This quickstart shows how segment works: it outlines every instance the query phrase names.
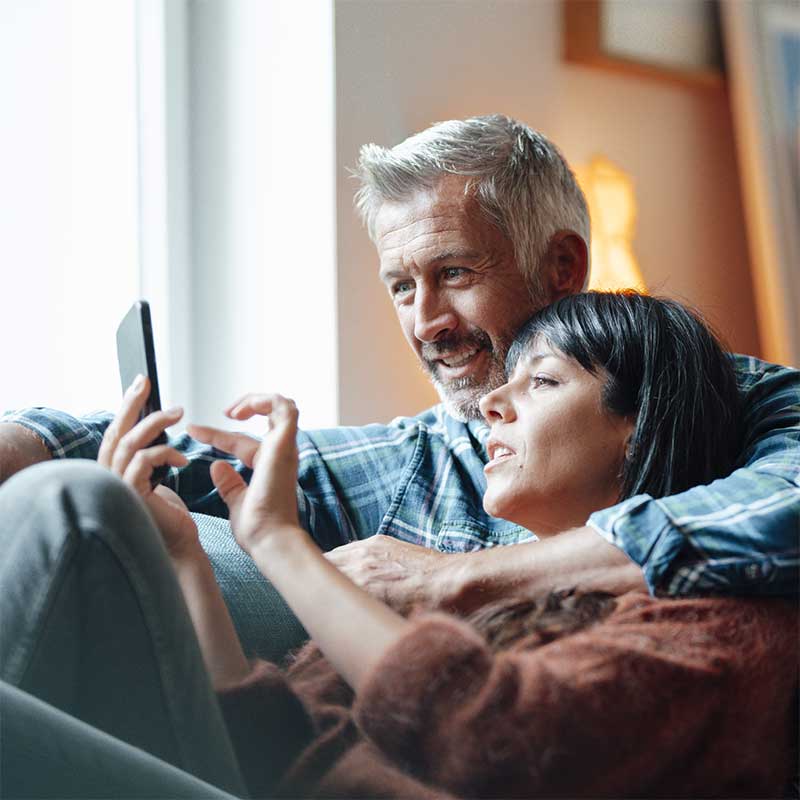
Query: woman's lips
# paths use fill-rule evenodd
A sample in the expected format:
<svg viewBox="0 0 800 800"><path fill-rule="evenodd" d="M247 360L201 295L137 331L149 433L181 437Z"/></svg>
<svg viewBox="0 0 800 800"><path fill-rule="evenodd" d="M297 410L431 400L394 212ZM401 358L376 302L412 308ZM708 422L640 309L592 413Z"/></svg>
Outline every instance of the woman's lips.
<svg viewBox="0 0 800 800"><path fill-rule="evenodd" d="M490 461L484 466L484 471L488 470L500 463L512 457L516 454L513 448L502 442L491 438L487 442L486 448Z"/></svg>

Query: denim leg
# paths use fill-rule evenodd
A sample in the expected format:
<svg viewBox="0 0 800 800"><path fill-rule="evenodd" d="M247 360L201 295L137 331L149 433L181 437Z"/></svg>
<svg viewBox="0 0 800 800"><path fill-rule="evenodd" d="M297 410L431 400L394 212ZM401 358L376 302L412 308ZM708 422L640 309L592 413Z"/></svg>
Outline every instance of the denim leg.
<svg viewBox="0 0 800 800"><path fill-rule="evenodd" d="M232 798L235 797L79 720L8 684L0 683L0 798L113 798L120 800L127 798Z"/></svg>
<svg viewBox="0 0 800 800"><path fill-rule="evenodd" d="M205 668L189 614L160 536L144 504L123 482L93 462L73 460L45 462L17 473L0 490L0 678L63 711L144 750L204 780L240 795L246 794L227 731Z"/></svg>

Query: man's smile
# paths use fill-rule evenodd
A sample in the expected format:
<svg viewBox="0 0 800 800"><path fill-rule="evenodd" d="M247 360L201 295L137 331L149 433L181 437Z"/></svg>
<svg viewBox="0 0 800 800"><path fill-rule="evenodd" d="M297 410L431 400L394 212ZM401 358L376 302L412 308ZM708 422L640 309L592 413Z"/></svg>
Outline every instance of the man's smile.
<svg viewBox="0 0 800 800"><path fill-rule="evenodd" d="M482 357L487 351L482 347L473 345L469 349L448 354L444 357L439 358L430 362L434 372L443 383L467 377L473 374L479 369Z"/></svg>
<svg viewBox="0 0 800 800"><path fill-rule="evenodd" d="M459 367L466 363L479 351L480 347L475 347L463 353L443 357L439 360L448 367Z"/></svg>

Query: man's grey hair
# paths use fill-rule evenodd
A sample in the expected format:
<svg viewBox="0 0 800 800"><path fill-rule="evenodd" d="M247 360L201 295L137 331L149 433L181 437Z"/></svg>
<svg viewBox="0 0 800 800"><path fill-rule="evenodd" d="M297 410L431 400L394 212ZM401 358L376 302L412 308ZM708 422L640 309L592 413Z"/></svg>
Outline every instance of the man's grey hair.
<svg viewBox="0 0 800 800"><path fill-rule="evenodd" d="M539 268L552 236L559 230L570 230L580 235L589 247L590 223L585 198L563 156L546 137L522 123L500 114L438 123L391 148L368 143L361 148L356 174L362 184L356 195L356 205L372 241L376 238L376 218L384 201L404 201L421 190L433 189L446 174L466 176L466 194L473 196L482 212L511 240L518 266L534 296L540 296L542 290Z"/></svg>

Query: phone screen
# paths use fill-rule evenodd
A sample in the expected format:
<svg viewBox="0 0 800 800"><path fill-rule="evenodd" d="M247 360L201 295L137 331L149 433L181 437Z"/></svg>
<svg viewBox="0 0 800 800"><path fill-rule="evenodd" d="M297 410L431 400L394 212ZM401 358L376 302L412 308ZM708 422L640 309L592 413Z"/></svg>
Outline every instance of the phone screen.
<svg viewBox="0 0 800 800"><path fill-rule="evenodd" d="M161 409L152 325L149 304L144 299L134 303L123 319L118 328L116 337L119 368L123 394L139 374L147 376L150 382L150 392L146 403L140 415L139 420L153 412ZM151 480L154 485L161 482L168 472L168 466L157 467ZM165 444L168 439L163 432L150 445Z"/></svg>

